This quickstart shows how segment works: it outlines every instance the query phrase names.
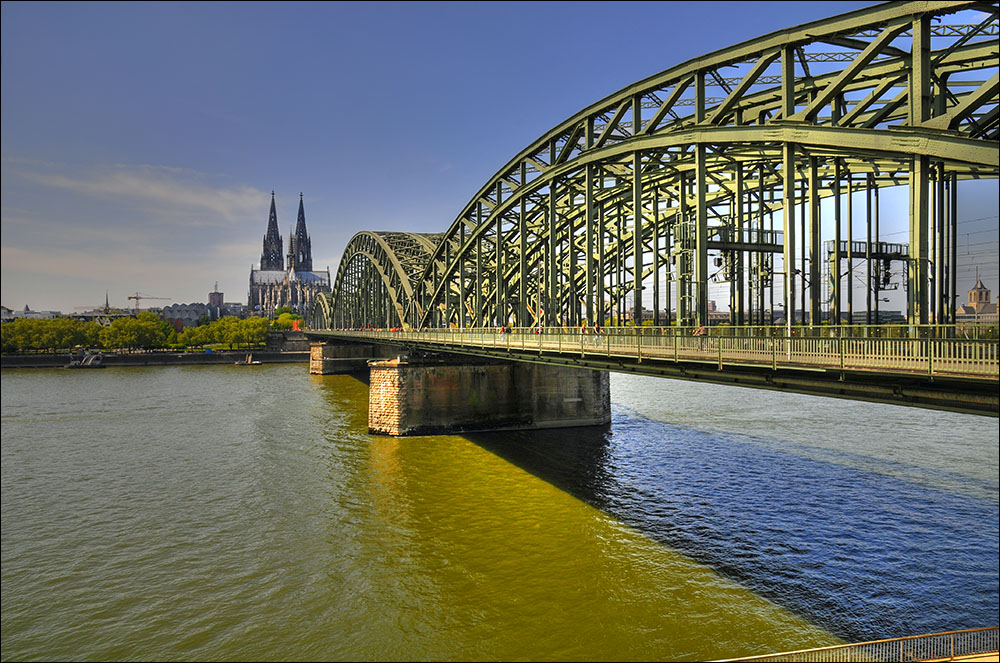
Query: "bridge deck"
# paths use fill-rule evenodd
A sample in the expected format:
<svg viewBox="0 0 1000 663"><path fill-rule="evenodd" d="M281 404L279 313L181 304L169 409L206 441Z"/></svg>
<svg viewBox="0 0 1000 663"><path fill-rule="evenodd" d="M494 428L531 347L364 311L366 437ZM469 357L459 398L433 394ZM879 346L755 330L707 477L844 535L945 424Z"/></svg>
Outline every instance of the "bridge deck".
<svg viewBox="0 0 1000 663"><path fill-rule="evenodd" d="M519 330L504 334L495 329L447 329L411 332L371 330L330 332L337 335L395 342L422 342L464 348L528 351L633 359L638 362L653 359L697 361L725 366L769 366L773 368L825 369L863 371L904 376L946 376L997 381L1000 376L996 341L973 341L962 339L896 338L823 338L716 336L684 336L676 334L621 332L595 334L564 330L537 332L530 330Z"/></svg>
<svg viewBox="0 0 1000 663"><path fill-rule="evenodd" d="M630 372L878 401L998 415L1000 375L996 339L973 340L949 338L870 338L713 335L695 336L659 330L618 329L608 333L595 334L563 329L541 331L522 329L509 333L483 328L410 331L365 330L309 332L310 336L381 342L431 350Z"/></svg>

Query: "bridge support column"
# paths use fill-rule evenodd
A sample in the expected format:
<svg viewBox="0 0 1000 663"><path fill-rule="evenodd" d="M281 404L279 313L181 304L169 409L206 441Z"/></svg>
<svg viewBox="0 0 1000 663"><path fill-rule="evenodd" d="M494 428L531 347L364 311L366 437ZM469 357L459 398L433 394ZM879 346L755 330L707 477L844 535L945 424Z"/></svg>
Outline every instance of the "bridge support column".
<svg viewBox="0 0 1000 663"><path fill-rule="evenodd" d="M310 374L322 375L347 373L363 371L367 370L368 360L375 356L374 346L366 344L341 344L329 345L325 343L311 343L310 348Z"/></svg>
<svg viewBox="0 0 1000 663"><path fill-rule="evenodd" d="M369 432L397 436L602 425L610 423L610 393L608 372L513 362L474 362L467 358L443 359L410 358L370 363Z"/></svg>

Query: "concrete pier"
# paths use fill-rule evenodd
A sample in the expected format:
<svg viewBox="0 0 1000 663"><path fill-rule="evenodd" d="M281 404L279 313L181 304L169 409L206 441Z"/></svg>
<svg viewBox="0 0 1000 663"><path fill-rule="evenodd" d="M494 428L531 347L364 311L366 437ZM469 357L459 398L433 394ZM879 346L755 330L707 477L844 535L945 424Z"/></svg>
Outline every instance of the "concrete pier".
<svg viewBox="0 0 1000 663"><path fill-rule="evenodd" d="M477 361L471 358L400 358L395 360L370 362L369 432L396 436L601 425L610 423L610 398L608 372L527 363Z"/></svg>
<svg viewBox="0 0 1000 663"><path fill-rule="evenodd" d="M319 375L338 374L355 372L367 370L368 360L376 356L374 345L347 343L341 344L311 343L310 348L310 364L309 373Z"/></svg>

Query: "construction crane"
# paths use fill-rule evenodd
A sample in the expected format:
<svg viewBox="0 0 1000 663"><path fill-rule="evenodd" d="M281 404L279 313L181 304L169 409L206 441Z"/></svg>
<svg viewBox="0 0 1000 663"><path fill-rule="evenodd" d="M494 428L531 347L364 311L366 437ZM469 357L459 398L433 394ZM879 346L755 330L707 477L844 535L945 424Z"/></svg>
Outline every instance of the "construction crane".
<svg viewBox="0 0 1000 663"><path fill-rule="evenodd" d="M137 316L139 312L139 303L141 299L146 299L168 300L172 298L166 297L161 297L151 296L136 292L135 295L129 295L128 298L130 300L135 300L135 315Z"/></svg>

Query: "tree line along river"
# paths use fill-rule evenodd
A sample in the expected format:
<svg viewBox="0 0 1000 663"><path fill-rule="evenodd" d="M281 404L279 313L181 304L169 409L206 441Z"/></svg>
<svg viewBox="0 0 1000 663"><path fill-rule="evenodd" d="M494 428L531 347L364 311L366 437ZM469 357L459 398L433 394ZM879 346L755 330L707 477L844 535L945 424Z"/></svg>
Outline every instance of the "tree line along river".
<svg viewBox="0 0 1000 663"><path fill-rule="evenodd" d="M2 660L428 660L703 660L995 624L998 607L998 432L993 418L613 374L613 423L604 428L407 438L367 435L367 382L351 376L308 376L303 365L114 367L99 372L5 368L2 377Z"/></svg>

